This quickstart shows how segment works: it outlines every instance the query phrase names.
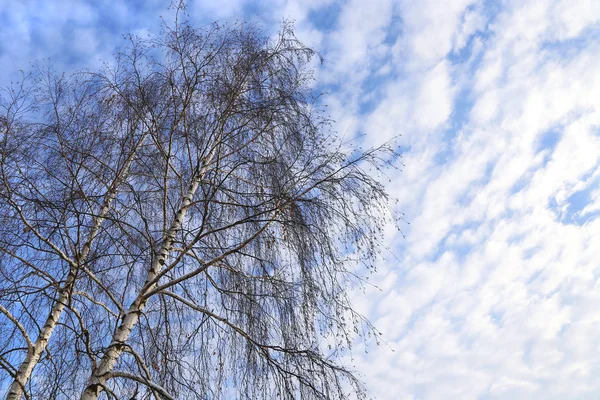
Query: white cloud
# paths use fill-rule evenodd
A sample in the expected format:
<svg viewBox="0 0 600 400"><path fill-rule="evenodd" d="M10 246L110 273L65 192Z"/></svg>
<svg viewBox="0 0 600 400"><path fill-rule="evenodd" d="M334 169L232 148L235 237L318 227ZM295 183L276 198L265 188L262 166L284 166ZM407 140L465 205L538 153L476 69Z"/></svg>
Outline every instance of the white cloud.
<svg viewBox="0 0 600 400"><path fill-rule="evenodd" d="M586 331L590 338L586 340L577 330L590 326L598 319L590 302L597 298L600 218L593 219L581 226L561 220L560 207L567 208L569 196L584 187L598 174L600 141L598 112L599 48L588 39L575 37L597 25L598 17L572 18L565 14L593 13L589 4L576 5L567 13L565 3L515 3L502 10L490 25L478 21L474 32L487 26L479 63L467 62L451 66L462 87L471 88L475 106L451 140L432 133L439 125L420 125L428 146L417 146L418 139L406 139L412 145L404 161L408 166L392 191L399 194L411 220L407 241L397 250L403 262L388 267L401 273L395 288L378 302L378 292L366 295L377 305L373 311L392 336L385 336L397 351L392 354L384 347L361 359L365 372L374 366L369 360L376 359L387 365L367 375L380 398L396 398L398 393L417 398L582 398L598 390L598 331ZM431 47L409 46L417 60L405 61L413 67L446 56L452 45L430 39L440 32L459 32L467 17L456 18L454 27L419 33L417 39L403 38L403 43L432 43ZM386 125L386 104L390 105L387 119L391 124L395 104L400 104L402 121L418 120L410 110L418 97L408 94L400 101L382 103L368 119L374 123L373 134ZM435 21L435 10L412 10L404 16L427 29L421 14ZM415 80L413 94L425 90L430 81L421 80L418 69L400 81ZM595 189L579 216L592 215L597 208L598 193ZM555 147L544 149L540 140L550 129L558 132ZM430 150L450 149L446 162L437 163ZM576 50L561 41L574 39L581 42ZM466 40L454 36L458 49ZM390 303L398 303L397 310L390 311ZM447 115L439 108L441 121ZM402 85L393 81L391 88Z"/></svg>
<svg viewBox="0 0 600 400"><path fill-rule="evenodd" d="M448 1L429 0L416 3L409 1L400 1L400 12L403 22L404 30L402 38L398 42L395 50L398 62L404 62L407 66L437 63L453 49L453 43L464 43L467 39L482 23L475 20L475 15L468 7L474 4L476 0L460 0ZM464 23L460 22L464 14Z"/></svg>
<svg viewBox="0 0 600 400"><path fill-rule="evenodd" d="M600 317L597 312L600 296L600 190L596 186L600 176L600 45L600 2L593 0L507 1L497 5L475 0L434 1L341 1L333 29L321 31L311 23L309 12L322 12L332 1L275 0L261 4L257 18L271 24L289 16L297 20L298 37L322 52L326 62L318 74L321 81L334 86L327 100L340 134L367 133L366 143L378 143L402 132L401 144L406 150L403 170L388 187L412 225L402 227L407 240L398 235L387 238L397 258L385 254L374 283L378 286L356 294L357 307L375 322L389 346L369 346L365 355L361 344L355 349L354 360L370 391L381 399L491 398L496 399L566 399L595 398L600 390ZM10 15L11 29L2 31L2 65L20 65L51 52L34 44L32 18L40 18L44 37L84 55L111 50L114 43L105 41L106 33L91 27L100 14L88 4L74 1L68 17L53 1L36 10L33 1L0 9L0 14ZM241 17L249 3L231 1L226 3L195 2L194 13L225 18ZM586 203L573 213L570 196L583 190L590 192ZM78 22L75 38L59 34L71 19ZM155 26L156 16L140 18L134 29ZM121 8L114 20L123 21L136 14L130 9ZM544 142L549 131L556 133L553 143Z"/></svg>

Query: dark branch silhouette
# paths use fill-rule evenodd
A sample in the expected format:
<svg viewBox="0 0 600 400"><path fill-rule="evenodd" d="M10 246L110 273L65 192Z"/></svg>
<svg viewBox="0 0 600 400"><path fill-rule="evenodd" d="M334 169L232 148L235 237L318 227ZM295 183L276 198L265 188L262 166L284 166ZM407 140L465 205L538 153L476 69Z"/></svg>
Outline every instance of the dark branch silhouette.
<svg viewBox="0 0 600 400"><path fill-rule="evenodd" d="M8 388L7 399L109 398L156 399L278 398L329 399L344 398L350 393L365 394L361 383L338 359L351 345L359 328L375 333L369 322L351 308L346 289L356 281L356 271L372 267L389 212L387 195L373 173L396 157L390 146L346 153L312 88L311 62L316 54L296 39L291 24L284 24L276 37L270 38L254 24L214 25L199 30L179 21L160 36L146 41L131 36L130 45L99 72L85 71L66 78L43 68L3 94L0 127L0 367L0 383Z"/></svg>

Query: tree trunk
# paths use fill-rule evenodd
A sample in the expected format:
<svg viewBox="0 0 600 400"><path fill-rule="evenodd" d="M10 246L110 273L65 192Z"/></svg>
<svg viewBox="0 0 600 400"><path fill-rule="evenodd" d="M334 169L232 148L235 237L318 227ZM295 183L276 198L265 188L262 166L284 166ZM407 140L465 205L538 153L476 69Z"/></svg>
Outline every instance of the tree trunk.
<svg viewBox="0 0 600 400"><path fill-rule="evenodd" d="M69 298L69 289L74 282L75 278L74 271L71 271L53 306L49 315L32 349L21 364L18 370L14 380L10 387L6 400L20 400L23 394L23 388L28 381L34 368L39 360L57 324L61 314Z"/></svg>
<svg viewBox="0 0 600 400"><path fill-rule="evenodd" d="M110 210L111 205L117 194L119 185L121 184L127 175L136 153L145 139L147 132L140 139L137 145L124 164L120 174L116 177L108 191L103 205L86 242L83 247L77 264L71 266L70 272L65 283L59 290L59 294L35 343L32 351L29 352L21 364L14 379L7 396L6 400L20 400L23 394L23 388L30 378L33 370L41 357L66 305L70 302L70 298L76 277L76 268L84 263L87 258L94 240L98 234L102 224L106 216Z"/></svg>
<svg viewBox="0 0 600 400"><path fill-rule="evenodd" d="M145 295L157 286L157 281L148 286L157 277L166 261L176 234L180 228L201 180L216 149L216 145L203 169L194 179L182 201L169 230L166 235L158 256L154 259L148 272L144 286L145 290L140 292L125 314L100 362L93 371L86 387L80 398L82 400L96 400L110 378L110 374L120 356L132 330L135 326L148 301Z"/></svg>

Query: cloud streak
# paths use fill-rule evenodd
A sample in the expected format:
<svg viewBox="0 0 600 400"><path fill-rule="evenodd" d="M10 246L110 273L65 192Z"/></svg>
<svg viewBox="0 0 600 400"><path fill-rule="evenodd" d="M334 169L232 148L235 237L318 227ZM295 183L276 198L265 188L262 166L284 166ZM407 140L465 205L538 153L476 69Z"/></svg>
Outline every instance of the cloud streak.
<svg viewBox="0 0 600 400"><path fill-rule="evenodd" d="M326 100L342 134L365 134L365 142L372 145L402 133L403 170L388 186L411 225L402 227L407 239L390 230L388 241L392 251L383 254L379 274L372 278L381 290L370 288L355 293L356 304L382 332L389 346L356 347L353 362L372 393L381 399L436 399L440 398L513 399L527 398L592 399L600 390L600 261L600 18L600 4L596 1L511 1L497 2L472 0L438 1L293 1L275 0L258 5L240 1L216 8L209 2L192 2L190 12L197 21L253 17L271 24L289 16L296 20L299 37L318 49L326 58L317 75L329 94ZM0 7L0 18L6 27L1 34L0 62L8 73L2 77L4 85L32 60L51 56L60 66L83 67L111 53L123 32L157 28L163 5L157 1L139 11L116 2L102 7L74 1L67 6L58 1L30 2Z"/></svg>

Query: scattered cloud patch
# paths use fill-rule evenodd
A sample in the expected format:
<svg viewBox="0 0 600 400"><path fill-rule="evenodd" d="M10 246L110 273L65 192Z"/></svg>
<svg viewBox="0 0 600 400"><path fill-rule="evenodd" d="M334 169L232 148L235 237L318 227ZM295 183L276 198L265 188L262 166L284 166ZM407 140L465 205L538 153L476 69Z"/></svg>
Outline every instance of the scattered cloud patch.
<svg viewBox="0 0 600 400"><path fill-rule="evenodd" d="M486 0L420 1L395 1L271 0L259 3L239 0L222 2L190 1L190 14L200 25L215 19L255 18L273 28L284 18L295 19L299 38L317 49L326 59L317 72L319 89L327 92L325 100L341 134L374 146L401 133L402 174L395 174L387 187L411 225L401 226L406 239L392 228L386 241L392 249L384 253L373 286L353 293L357 307L378 326L387 345L358 344L351 359L372 393L381 399L427 399L450 398L495 399L593 399L600 391L600 313L600 134L600 2L593 0L490 1ZM51 0L0 4L0 63L7 73L0 77L4 86L34 59L52 58L60 69L94 65L98 58L107 58L120 42L120 33L156 29L161 22L155 15L166 12L166 3L157 0L140 4L65 2Z"/></svg>

